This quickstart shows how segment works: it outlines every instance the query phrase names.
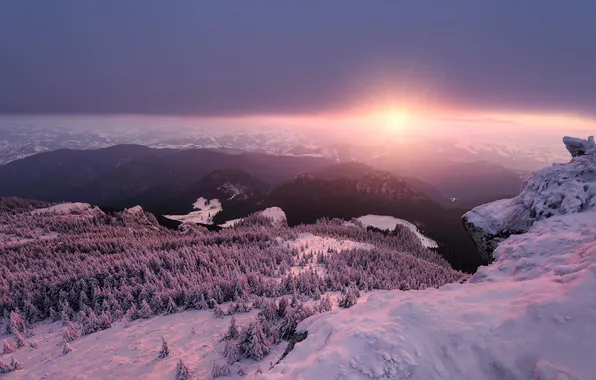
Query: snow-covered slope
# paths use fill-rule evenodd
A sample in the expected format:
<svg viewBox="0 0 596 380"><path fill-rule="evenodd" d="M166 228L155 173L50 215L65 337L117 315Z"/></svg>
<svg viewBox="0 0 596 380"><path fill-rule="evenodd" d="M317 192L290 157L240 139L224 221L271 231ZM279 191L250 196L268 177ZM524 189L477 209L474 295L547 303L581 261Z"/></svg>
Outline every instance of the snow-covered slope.
<svg viewBox="0 0 596 380"><path fill-rule="evenodd" d="M223 209L220 202L218 199L214 199L208 200L200 196L193 204L193 208L198 211L193 211L188 214L184 215L165 215L166 218L183 222L209 224L213 224L213 216Z"/></svg>
<svg viewBox="0 0 596 380"><path fill-rule="evenodd" d="M493 253L494 263L479 270L468 283L446 285L440 288L406 292L394 291L382 292L349 309L315 316L304 321L298 327L298 331L308 331L308 337L265 377L271 379L439 379L499 379L568 380L593 379L596 367L593 356L596 351L596 208L591 193L596 180L594 165L596 151L592 149L584 155L573 158L569 164L554 166L535 173L527 182L521 195L513 199L483 206L472 211L466 223L477 227L472 233L502 226L519 225L522 233L501 238Z"/></svg>
<svg viewBox="0 0 596 380"><path fill-rule="evenodd" d="M356 219L366 226L370 226L384 230L394 230L397 225L402 225L406 227L416 234L423 246L427 248L437 248L438 244L433 240L422 234L414 224L408 221L390 216L380 215L365 215Z"/></svg>

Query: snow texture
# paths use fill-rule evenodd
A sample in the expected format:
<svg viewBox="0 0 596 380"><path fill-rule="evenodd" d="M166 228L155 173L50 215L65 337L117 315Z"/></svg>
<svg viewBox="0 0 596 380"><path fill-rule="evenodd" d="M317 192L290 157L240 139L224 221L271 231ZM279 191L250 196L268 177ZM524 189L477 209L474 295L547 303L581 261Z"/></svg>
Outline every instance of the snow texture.
<svg viewBox="0 0 596 380"><path fill-rule="evenodd" d="M207 224L213 224L213 218L216 214L222 210L222 206L219 200L217 199L208 200L200 196L194 204L193 202L193 208L197 210L185 215L166 215L164 216L170 219L185 222Z"/></svg>
<svg viewBox="0 0 596 380"><path fill-rule="evenodd" d="M397 224L399 224L404 226L411 230L417 236L424 247L429 248L437 248L438 244L433 240L422 234L414 224L408 221L390 216L374 215L366 215L356 219L366 226L370 226L384 230L394 230Z"/></svg>
<svg viewBox="0 0 596 380"><path fill-rule="evenodd" d="M596 210L593 199L594 157L586 155L573 158L571 163L541 170L529 179L520 197L483 206L471 214L471 220L487 230L495 232L515 221L514 216L522 217L525 232L502 238L493 253L494 263L481 267L468 283L444 285L440 288L406 292L396 291L379 292L349 309L314 316L302 322L298 327L297 332L308 331L308 338L295 346L293 351L264 378L271 379L399 379L426 380L495 379L570 380L593 379L596 372L596 363L593 356L596 351ZM557 208L547 207L557 203Z"/></svg>

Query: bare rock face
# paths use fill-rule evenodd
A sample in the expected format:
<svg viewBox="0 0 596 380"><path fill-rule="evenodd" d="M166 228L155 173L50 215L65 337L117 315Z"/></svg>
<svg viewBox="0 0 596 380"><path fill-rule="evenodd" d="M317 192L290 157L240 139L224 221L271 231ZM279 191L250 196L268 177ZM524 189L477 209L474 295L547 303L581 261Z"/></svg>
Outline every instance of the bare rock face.
<svg viewBox="0 0 596 380"><path fill-rule="evenodd" d="M479 206L466 213L462 218L464 226L476 245L482 257L488 261L492 260L492 253L498 244L512 234L517 234L525 232L537 221L557 215L582 212L592 208L596 206L596 147L593 136L585 140L577 138L566 137L562 140L573 157L568 164L556 164L533 173L523 183L521 193L514 198L502 200Z"/></svg>
<svg viewBox="0 0 596 380"><path fill-rule="evenodd" d="M577 157L582 156L588 153L592 149L594 149L595 145L594 136L589 136L587 140L566 136L562 139L567 149L570 153L572 157Z"/></svg>

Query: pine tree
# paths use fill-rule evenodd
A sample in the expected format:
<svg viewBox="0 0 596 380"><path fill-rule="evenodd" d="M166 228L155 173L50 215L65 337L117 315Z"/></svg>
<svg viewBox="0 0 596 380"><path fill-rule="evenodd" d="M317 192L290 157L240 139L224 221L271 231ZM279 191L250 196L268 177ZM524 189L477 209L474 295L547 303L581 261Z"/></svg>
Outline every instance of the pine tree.
<svg viewBox="0 0 596 380"><path fill-rule="evenodd" d="M65 340L64 339L62 352L64 355L69 353L75 350L74 349L71 345L70 345L68 341Z"/></svg>
<svg viewBox="0 0 596 380"><path fill-rule="evenodd" d="M13 357L12 356L10 366L13 372L14 371L19 370L23 369L23 368L22 364Z"/></svg>
<svg viewBox="0 0 596 380"><path fill-rule="evenodd" d="M138 311L139 317L142 318L146 319L151 317L153 315L153 311L145 299L141 303L141 307Z"/></svg>
<svg viewBox="0 0 596 380"><path fill-rule="evenodd" d="M15 351L15 347L7 340L4 340L3 345L3 349L2 354L6 354L11 353Z"/></svg>
<svg viewBox="0 0 596 380"><path fill-rule="evenodd" d="M225 315L224 311L222 309L219 305L216 305L213 310L214 315L215 317L220 319L224 317Z"/></svg>
<svg viewBox="0 0 596 380"><path fill-rule="evenodd" d="M176 371L175 380L189 380L190 378L190 373L189 369L184 363L181 358L177 364Z"/></svg>
<svg viewBox="0 0 596 380"><path fill-rule="evenodd" d="M167 302L165 313L168 314L173 314L177 312L177 307L172 298L170 296L168 299L168 304Z"/></svg>
<svg viewBox="0 0 596 380"><path fill-rule="evenodd" d="M12 372L13 370L11 366L0 361L0 374Z"/></svg>
<svg viewBox="0 0 596 380"><path fill-rule="evenodd" d="M224 376L229 376L231 372L230 367L226 364L222 364L214 363L212 368L211 375L212 378L216 378Z"/></svg>
<svg viewBox="0 0 596 380"><path fill-rule="evenodd" d="M258 361L259 361L271 351L267 340L263 332L259 321L255 319L249 323L249 324L242 332L239 337L239 346L240 354L244 357Z"/></svg>
<svg viewBox="0 0 596 380"><path fill-rule="evenodd" d="M327 295L326 295L322 297L318 305L318 311L321 313L328 312L332 310L332 304L329 296Z"/></svg>
<svg viewBox="0 0 596 380"><path fill-rule="evenodd" d="M238 338L239 334L238 327L237 329L236 321L235 317L231 317L230 324L227 332L225 336L224 335L224 340L234 340Z"/></svg>
<svg viewBox="0 0 596 380"><path fill-rule="evenodd" d="M10 312L9 333L13 333L14 334L18 332L22 334L26 332L26 327L25 323L23 319L18 312L14 311Z"/></svg>
<svg viewBox="0 0 596 380"><path fill-rule="evenodd" d="M224 350L223 355L226 359L227 363L231 365L239 361L240 360L240 356L239 352L238 343L234 341L227 341Z"/></svg>
<svg viewBox="0 0 596 380"><path fill-rule="evenodd" d="M67 342L71 342L79 338L81 334L79 330L75 324L71 322L67 322L67 324L64 328L62 334L63 339Z"/></svg>
<svg viewBox="0 0 596 380"><path fill-rule="evenodd" d="M19 331L15 332L16 344L16 348L26 347L27 343Z"/></svg>
<svg viewBox="0 0 596 380"><path fill-rule="evenodd" d="M160 351L158 357L163 359L170 355L170 351L167 342L163 336L162 339L162 346Z"/></svg>

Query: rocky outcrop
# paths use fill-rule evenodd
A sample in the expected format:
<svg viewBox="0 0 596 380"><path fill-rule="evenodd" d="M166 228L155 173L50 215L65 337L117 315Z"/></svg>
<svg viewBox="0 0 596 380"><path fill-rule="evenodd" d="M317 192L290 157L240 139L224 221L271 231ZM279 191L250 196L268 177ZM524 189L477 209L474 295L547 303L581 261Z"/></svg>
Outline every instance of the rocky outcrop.
<svg viewBox="0 0 596 380"><path fill-rule="evenodd" d="M526 232L536 221L558 215L582 212L596 205L596 147L593 136L585 140L576 138L566 137L562 139L572 156L571 162L564 164L555 164L531 174L524 182L521 193L514 198L494 202L477 207L465 214L462 219L464 226L477 246L482 257L488 261L492 260L492 253L498 244L510 235Z"/></svg>
<svg viewBox="0 0 596 380"><path fill-rule="evenodd" d="M590 136L587 140L566 136L562 139L567 149L570 153L572 157L578 157L587 154L590 150L594 148L595 145L594 136Z"/></svg>

